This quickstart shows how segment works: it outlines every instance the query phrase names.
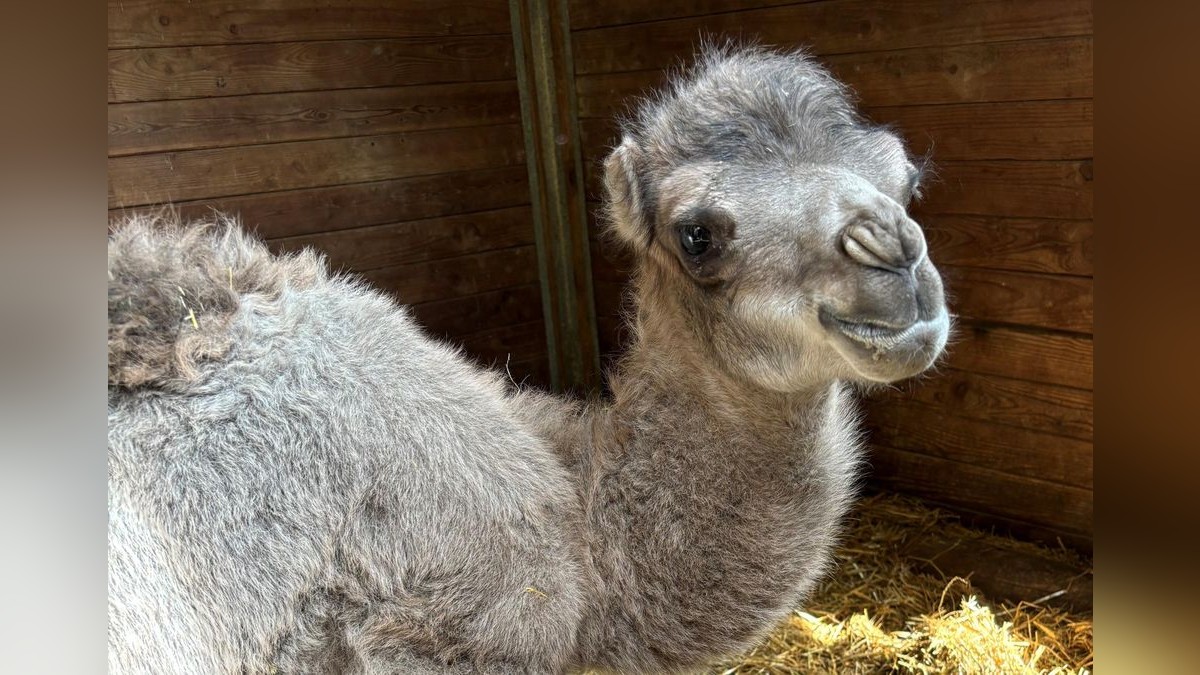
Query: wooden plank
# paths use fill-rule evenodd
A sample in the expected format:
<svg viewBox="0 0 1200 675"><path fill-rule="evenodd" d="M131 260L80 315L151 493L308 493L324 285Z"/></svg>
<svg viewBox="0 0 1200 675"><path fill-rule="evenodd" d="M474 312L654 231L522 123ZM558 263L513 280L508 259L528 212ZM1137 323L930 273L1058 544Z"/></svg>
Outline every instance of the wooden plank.
<svg viewBox="0 0 1200 675"><path fill-rule="evenodd" d="M1091 276L1093 272L1093 246L1094 226L1092 220L1070 220L961 216L927 215L919 219L929 245L930 256L936 264L1030 272L1058 273Z"/></svg>
<svg viewBox="0 0 1200 675"><path fill-rule="evenodd" d="M1092 39L1087 37L1027 41L828 56L820 59L841 79L856 91L866 109L893 106L1092 98ZM661 87L667 81L667 72L658 69L615 73L581 74L576 79L580 118L607 118L619 113L635 102L633 98Z"/></svg>
<svg viewBox="0 0 1200 675"><path fill-rule="evenodd" d="M1093 487L1092 445L1090 441L1049 434L1022 428L960 417L955 410L897 399L885 400L872 399L865 402L867 428L870 434L871 443L955 461L1006 474L1088 489Z"/></svg>
<svg viewBox="0 0 1200 675"><path fill-rule="evenodd" d="M949 293L951 312L960 317L980 321L1029 326L1091 334L1093 328L1093 281L1089 278L985 270L941 265L940 270Z"/></svg>
<svg viewBox="0 0 1200 675"><path fill-rule="evenodd" d="M970 465L873 444L870 454L872 479L892 489L936 502L1067 532L1090 542L1093 532L1093 491L1020 477Z"/></svg>
<svg viewBox="0 0 1200 675"><path fill-rule="evenodd" d="M1091 0L1061 0L1051 3L977 1L911 0L904 3L882 3L875 0L832 0L628 25L576 31L573 37L575 70L578 74L605 73L666 68L690 60L702 35L739 39L751 38L767 44L789 47L803 47L818 55L827 55L1038 39L1054 37L1090 35L1093 28Z"/></svg>
<svg viewBox="0 0 1200 675"><path fill-rule="evenodd" d="M1021 541L1040 544L1057 549L1071 550L1086 557L1093 554L1092 535L1075 532L1052 526L1034 523L965 507L961 504L950 504L925 496L923 500L926 504L957 515L966 526L993 534L1010 537ZM881 487L890 492L896 491L879 482L870 482L867 489L878 491Z"/></svg>
<svg viewBox="0 0 1200 675"><path fill-rule="evenodd" d="M668 80L668 72L660 70L582 75L576 76L577 112L580 119L608 119L627 111L636 103L636 97L647 95L665 85Z"/></svg>
<svg viewBox="0 0 1200 675"><path fill-rule="evenodd" d="M381 225L271 240L272 250L291 251L312 247L325 253L331 268L362 272L373 269L459 256L466 254L533 244L533 233L530 223L530 207L521 207Z"/></svg>
<svg viewBox="0 0 1200 675"><path fill-rule="evenodd" d="M521 324L498 327L454 337L450 341L460 344L472 355L484 363L496 363L502 370L507 360L522 360L547 353L546 327L541 320Z"/></svg>
<svg viewBox="0 0 1200 675"><path fill-rule="evenodd" d="M1090 337L1039 332L1035 330L988 325L961 320L956 326L954 339L948 349L946 364L956 369L1087 389L1093 388L1093 343Z"/></svg>
<svg viewBox="0 0 1200 675"><path fill-rule="evenodd" d="M543 353L527 357L519 360L515 359L503 363L489 364L484 365L503 373L513 384L523 389L537 389L545 391L549 391L551 387L550 382L548 355Z"/></svg>
<svg viewBox="0 0 1200 675"><path fill-rule="evenodd" d="M652 3L641 0L617 0L600 3L593 0L569 0L569 13L571 28L577 30L605 26L704 15L816 0L658 0Z"/></svg>
<svg viewBox="0 0 1200 675"><path fill-rule="evenodd" d="M601 165L605 157L620 143L620 135L619 128L616 118L593 118L580 120L579 126L581 151L585 164Z"/></svg>
<svg viewBox="0 0 1200 675"><path fill-rule="evenodd" d="M907 140L910 151L919 155L930 154L936 162L951 160L1054 160L1091 158L1093 154L1093 102L1088 99L1057 101L1020 101L935 105L892 106L871 108L864 111L870 119L896 128Z"/></svg>
<svg viewBox="0 0 1200 675"><path fill-rule="evenodd" d="M593 265L593 278L600 281L623 284L630 279L633 263L632 255L614 244L607 244L594 240L590 243Z"/></svg>
<svg viewBox="0 0 1200 675"><path fill-rule="evenodd" d="M463 297L449 298L408 306L419 323L432 335L443 338L466 334L505 325L542 321L542 312L539 285L527 284Z"/></svg>
<svg viewBox="0 0 1200 675"><path fill-rule="evenodd" d="M108 48L172 46L262 42L291 42L356 38L396 38L447 35L477 35L506 33L510 27L504 4L483 0L456 0L453 4L440 0L406 0L402 4L391 0L357 0L349 4L340 0L243 0L233 3L228 0L189 0L185 3L156 0L108 0Z"/></svg>
<svg viewBox="0 0 1200 675"><path fill-rule="evenodd" d="M1093 576L1089 566L1073 562L1049 550L1038 550L1023 543L990 536L982 531L961 537L951 537L942 529L932 527L904 540L900 550L917 569L946 578L958 577L970 579L972 585L991 600L1012 603L1043 601L1042 605L1062 608L1078 613L1091 614L1093 606Z"/></svg>
<svg viewBox="0 0 1200 675"><path fill-rule="evenodd" d="M108 167L110 208L323 186L513 165L525 159L518 125L492 126L262 145L109 158Z"/></svg>
<svg viewBox="0 0 1200 675"><path fill-rule="evenodd" d="M343 185L174 203L183 219L201 219L210 216L213 210L240 216L244 226L266 239L316 233L522 205L529 202L527 175L524 165ZM110 224L132 213L153 213L159 206L110 210Z"/></svg>
<svg viewBox="0 0 1200 675"><path fill-rule="evenodd" d="M108 52L108 102L125 102L351 88L514 79L511 36L490 36L422 38L395 40L354 40L112 50Z"/></svg>
<svg viewBox="0 0 1200 675"><path fill-rule="evenodd" d="M1093 436L1094 401L1092 391L944 368L930 376L908 381L871 395L869 399L884 407L894 404L919 404L960 417L1007 425L1090 441ZM914 418L931 419L923 408L913 410Z"/></svg>
<svg viewBox="0 0 1200 675"><path fill-rule="evenodd" d="M456 296L462 296L538 282L536 259L536 253L533 246L523 246L459 257L371 270L360 275L364 280L394 295L402 304L414 304Z"/></svg>
<svg viewBox="0 0 1200 675"><path fill-rule="evenodd" d="M1092 37L1074 37L987 44L828 56L823 59L837 77L852 87L861 96L861 104L866 107L902 105L1061 99L1089 99L1093 97L1092 72Z"/></svg>
<svg viewBox="0 0 1200 675"><path fill-rule="evenodd" d="M273 94L112 104L108 106L108 156L355 136L520 122L518 94L515 81L485 82Z"/></svg>
<svg viewBox="0 0 1200 675"><path fill-rule="evenodd" d="M1079 161L1039 162L1014 161L936 162L936 177L926 183L924 198L913 207L912 211L919 216L930 214L980 215L1041 218L1090 219L1093 215L1093 168L1091 159Z"/></svg>
<svg viewBox="0 0 1200 675"><path fill-rule="evenodd" d="M601 382L587 232L587 219L571 57L571 39L566 3L561 0L510 0L514 48L533 203L532 222L536 236L547 330L552 386L558 391L590 395L599 389Z"/></svg>

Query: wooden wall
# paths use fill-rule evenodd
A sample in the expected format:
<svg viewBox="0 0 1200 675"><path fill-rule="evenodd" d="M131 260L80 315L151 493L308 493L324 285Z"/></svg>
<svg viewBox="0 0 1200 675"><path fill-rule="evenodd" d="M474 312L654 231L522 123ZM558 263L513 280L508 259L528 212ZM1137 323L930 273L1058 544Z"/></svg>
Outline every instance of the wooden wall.
<svg viewBox="0 0 1200 675"><path fill-rule="evenodd" d="M354 270L412 306L416 315L433 333L458 341L482 362L508 363L513 377L545 384L549 378L521 118L507 3L484 0L110 0L108 4L108 200L111 214L172 201L186 214L199 214L214 206L237 213L280 251L313 244L326 252L335 268Z"/></svg>
<svg viewBox="0 0 1200 675"><path fill-rule="evenodd" d="M596 208L598 165L615 140L611 119L633 95L664 82L664 70L688 58L699 35L746 36L772 46L806 46L857 92L869 118L897 126L916 154L931 150L936 172L914 214L927 230L932 256L945 275L959 328L941 372L868 401L874 484L923 497L1020 535L1090 548L1093 528L1092 261L1092 10L1090 0L914 0L902 3L883 0L660 0L569 1L580 133L589 172L589 203ZM620 346L618 313L625 263L593 244L594 287L602 349L609 356Z"/></svg>
<svg viewBox="0 0 1200 675"><path fill-rule="evenodd" d="M959 321L957 335L941 372L868 401L874 484L918 495L1022 535L1090 548L1092 532L1092 8L1087 0L821 0L609 0L568 0L574 97L590 210L597 208L599 163L615 140L612 119L634 95L664 82L665 70L688 59L700 35L754 38L768 45L807 46L860 96L869 117L896 125L916 153L931 151L937 174L913 212L926 229L934 260L944 272ZM548 382L547 350L508 4L492 0L109 0L109 207L114 215L170 200L190 215L214 206L238 213L279 251L312 244L326 251L335 266L356 271L406 302L433 332L460 342L483 362L510 362L513 377ZM589 229L600 349L607 358L619 348L624 262L597 244L594 216Z"/></svg>

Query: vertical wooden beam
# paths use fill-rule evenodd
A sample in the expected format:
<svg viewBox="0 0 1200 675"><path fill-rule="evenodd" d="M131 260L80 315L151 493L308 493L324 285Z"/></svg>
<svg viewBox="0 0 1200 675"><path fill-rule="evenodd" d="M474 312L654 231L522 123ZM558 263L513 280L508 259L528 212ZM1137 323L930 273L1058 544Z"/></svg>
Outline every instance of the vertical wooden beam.
<svg viewBox="0 0 1200 675"><path fill-rule="evenodd" d="M599 354L588 241L586 207L566 0L509 0L523 122L543 304L547 334L552 385L557 391L596 392L600 384Z"/></svg>

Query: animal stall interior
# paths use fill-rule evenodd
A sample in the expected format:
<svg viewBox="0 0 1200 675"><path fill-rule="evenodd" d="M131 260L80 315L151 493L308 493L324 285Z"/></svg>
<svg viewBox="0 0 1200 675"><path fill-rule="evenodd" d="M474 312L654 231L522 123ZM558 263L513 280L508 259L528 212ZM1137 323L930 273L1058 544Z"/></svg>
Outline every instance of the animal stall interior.
<svg viewBox="0 0 1200 675"><path fill-rule="evenodd" d="M922 197L911 207L946 283L956 327L946 355L934 372L864 396L869 466L863 499L855 508L834 569L816 593L761 645L712 672L1089 672L1092 667L1091 597L1093 380L1092 7L1090 0L1015 1L751 0L510 0L110 0L108 6L108 195L110 221L169 203L186 219L219 210L237 216L278 252L317 247L334 268L353 272L407 304L424 327L523 385L603 395L604 374L630 335L621 318L630 262L601 236L601 160L619 142L616 121L635 97L665 83L670 72L689 60L701 37L747 39L772 47L805 47L856 93L866 117L899 130L912 153L930 160Z"/></svg>

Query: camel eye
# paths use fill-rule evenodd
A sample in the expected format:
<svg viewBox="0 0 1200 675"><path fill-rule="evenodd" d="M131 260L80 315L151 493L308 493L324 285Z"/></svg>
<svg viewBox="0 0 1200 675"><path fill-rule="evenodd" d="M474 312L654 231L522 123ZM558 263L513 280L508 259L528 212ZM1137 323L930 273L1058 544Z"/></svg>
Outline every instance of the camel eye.
<svg viewBox="0 0 1200 675"><path fill-rule="evenodd" d="M693 224L687 224L680 231L680 242L682 247L685 252L692 256L699 256L709 249L712 240L710 231L704 226Z"/></svg>

